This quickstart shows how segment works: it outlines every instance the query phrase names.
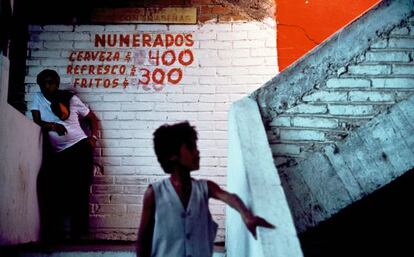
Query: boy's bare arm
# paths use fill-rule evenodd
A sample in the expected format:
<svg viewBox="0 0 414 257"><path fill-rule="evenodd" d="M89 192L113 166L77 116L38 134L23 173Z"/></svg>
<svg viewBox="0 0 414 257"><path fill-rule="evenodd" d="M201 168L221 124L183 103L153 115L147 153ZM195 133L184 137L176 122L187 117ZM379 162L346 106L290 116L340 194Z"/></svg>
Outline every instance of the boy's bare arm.
<svg viewBox="0 0 414 257"><path fill-rule="evenodd" d="M240 198L235 194L230 193L222 189L215 183L209 180L208 183L209 197L220 200L224 202L230 206L235 209L240 213L242 218L248 229L256 240L256 227L259 226L270 228L275 228L275 226L271 224L264 219L258 216L256 216L248 209Z"/></svg>
<svg viewBox="0 0 414 257"><path fill-rule="evenodd" d="M147 257L151 256L151 251L153 232L154 228L155 212L155 201L154 192L151 186L149 186L144 195L143 205L143 209L139 228L138 232L137 249L137 257Z"/></svg>

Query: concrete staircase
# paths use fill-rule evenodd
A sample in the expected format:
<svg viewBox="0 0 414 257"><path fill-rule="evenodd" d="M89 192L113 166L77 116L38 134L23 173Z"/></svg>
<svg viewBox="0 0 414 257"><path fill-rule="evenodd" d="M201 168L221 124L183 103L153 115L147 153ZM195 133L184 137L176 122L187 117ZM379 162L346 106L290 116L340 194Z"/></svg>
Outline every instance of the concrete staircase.
<svg viewBox="0 0 414 257"><path fill-rule="evenodd" d="M228 189L239 194L255 211L275 224L278 228L274 231L263 231L263 236L259 233L259 242L252 241L240 225L240 221L228 210L226 221L226 243L228 256L263 256L267 257L306 256L375 256L385 252L390 256L409 256L398 254L402 245L404 223L411 226L409 215L398 224L399 218L408 210L400 208L386 212L381 208L376 208L388 198L391 203L403 198L401 194L378 194L398 180L407 181L406 173L414 168L414 6L413 0L385 0L317 47L256 91L248 98L239 100L232 105L229 121ZM368 244L370 238L375 239L382 245ZM269 168L268 147L273 162ZM266 130L267 138L262 141L262 130ZM378 215L371 210L382 212L385 216ZM413 187L414 183L411 178L408 187ZM362 251L354 246L366 246ZM294 223L294 229L290 228L291 219ZM412 195L412 191L406 190L406 195ZM392 228L383 231L375 228ZM299 235L300 245L295 241ZM359 222L360 216L367 216ZM372 216L383 217L376 220ZM372 231L376 234L365 233Z"/></svg>
<svg viewBox="0 0 414 257"><path fill-rule="evenodd" d="M353 203L360 200L386 185L414 167L414 117L412 113L414 106L414 63L412 54L414 50L414 2L410 0L384 0L377 6L336 34L252 94L252 98L258 103L275 162L294 220L298 233L302 233L317 226Z"/></svg>

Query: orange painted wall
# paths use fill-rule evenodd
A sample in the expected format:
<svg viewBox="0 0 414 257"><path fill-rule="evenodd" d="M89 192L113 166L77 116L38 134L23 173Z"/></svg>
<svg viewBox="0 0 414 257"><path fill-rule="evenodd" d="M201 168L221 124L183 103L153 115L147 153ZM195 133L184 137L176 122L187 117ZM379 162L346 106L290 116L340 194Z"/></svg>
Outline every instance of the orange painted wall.
<svg viewBox="0 0 414 257"><path fill-rule="evenodd" d="M340 29L381 1L382 0L276 0L277 42L278 58L279 70L281 71Z"/></svg>

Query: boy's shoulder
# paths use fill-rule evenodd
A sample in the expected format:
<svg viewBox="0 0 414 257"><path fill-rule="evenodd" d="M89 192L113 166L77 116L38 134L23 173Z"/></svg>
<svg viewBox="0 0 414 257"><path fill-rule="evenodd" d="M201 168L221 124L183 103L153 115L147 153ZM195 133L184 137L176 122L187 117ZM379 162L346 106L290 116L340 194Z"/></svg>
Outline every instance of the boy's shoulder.
<svg viewBox="0 0 414 257"><path fill-rule="evenodd" d="M167 186L166 184L170 183L169 178L169 177L165 178L155 181L149 184L149 187L152 187L153 190L157 190L157 188L159 188L163 186ZM202 188L206 187L207 188L210 181L210 180L205 179L201 179L193 178L192 176L191 181L192 179L192 184L198 187L202 187Z"/></svg>
<svg viewBox="0 0 414 257"><path fill-rule="evenodd" d="M159 179L161 180L154 181L149 184L150 185L148 186L153 188L158 186L164 183L166 183L169 178L162 178L164 179Z"/></svg>

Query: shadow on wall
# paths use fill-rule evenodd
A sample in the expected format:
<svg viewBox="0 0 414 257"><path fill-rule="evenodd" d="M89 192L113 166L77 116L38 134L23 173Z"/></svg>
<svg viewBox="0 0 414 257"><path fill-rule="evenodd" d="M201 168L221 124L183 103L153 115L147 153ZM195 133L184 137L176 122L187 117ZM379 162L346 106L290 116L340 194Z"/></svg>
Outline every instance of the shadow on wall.
<svg viewBox="0 0 414 257"><path fill-rule="evenodd" d="M414 249L412 246L412 235L411 233L414 229L414 211L411 205L414 192L414 168L394 181L359 201L356 202L313 229L299 235L303 252L306 257L351 256L414 256Z"/></svg>

